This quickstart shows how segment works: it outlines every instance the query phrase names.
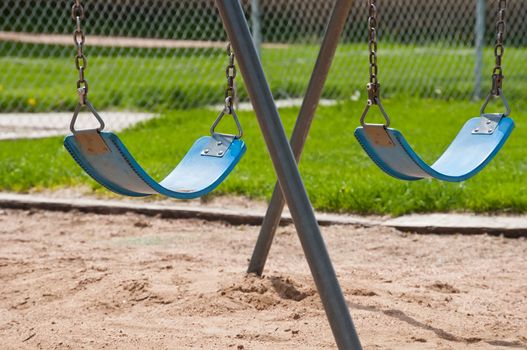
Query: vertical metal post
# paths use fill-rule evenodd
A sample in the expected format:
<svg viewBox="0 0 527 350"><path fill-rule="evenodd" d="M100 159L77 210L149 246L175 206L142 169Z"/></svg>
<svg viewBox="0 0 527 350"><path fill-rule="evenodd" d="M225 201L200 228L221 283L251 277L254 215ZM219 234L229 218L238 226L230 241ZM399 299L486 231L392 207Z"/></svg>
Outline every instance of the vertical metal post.
<svg viewBox="0 0 527 350"><path fill-rule="evenodd" d="M258 53L259 57L261 57L262 31L261 33L261 13L260 0L251 0L251 17L252 32L253 42L256 49Z"/></svg>
<svg viewBox="0 0 527 350"><path fill-rule="evenodd" d="M351 0L336 0L326 30L316 63L309 82L307 89L291 138L291 145L296 161L299 162L311 125L322 94L323 88L326 80L343 30L353 1ZM285 201L278 183L274 187L273 194L263 222L257 242L249 265L248 272L260 275L262 274L276 230L279 225Z"/></svg>
<svg viewBox="0 0 527 350"><path fill-rule="evenodd" d="M251 37L248 25L239 0L216 0L217 6L230 41L237 56L238 65L244 80L275 170L290 211L308 263L339 349L361 349L361 345L333 267L303 183L276 106Z"/></svg>
<svg viewBox="0 0 527 350"><path fill-rule="evenodd" d="M476 0L476 11L475 34L475 68L474 72L475 78L474 99L481 99L482 84L483 66L483 51L484 47L485 27L485 20L486 0Z"/></svg>

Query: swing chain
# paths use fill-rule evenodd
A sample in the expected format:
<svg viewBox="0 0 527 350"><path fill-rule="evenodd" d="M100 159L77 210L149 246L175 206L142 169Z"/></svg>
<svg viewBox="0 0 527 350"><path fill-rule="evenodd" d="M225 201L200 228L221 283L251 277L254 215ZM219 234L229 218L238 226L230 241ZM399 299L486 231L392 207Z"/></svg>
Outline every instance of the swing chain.
<svg viewBox="0 0 527 350"><path fill-rule="evenodd" d="M227 86L225 92L225 113L229 114L233 114L234 105L236 97L235 80L237 73L234 61L235 57L230 43L229 42L226 49L229 60L226 70Z"/></svg>
<svg viewBox="0 0 527 350"><path fill-rule="evenodd" d="M210 128L210 132L214 139L218 139L219 145L233 139L240 139L243 135L243 131L234 107L236 95L235 79L237 74L237 71L235 65L235 56L230 43L229 42L226 49L229 60L225 71L227 80L227 86L225 92L225 105L223 109L217 117ZM232 115L238 131L235 135L220 133L216 132L216 128L225 115ZM209 155L210 148L208 146L201 155Z"/></svg>
<svg viewBox="0 0 527 350"><path fill-rule="evenodd" d="M361 116L360 122L362 126L366 126L365 119L370 107L374 105L378 106L385 120L384 128L390 126L390 119L384 109L380 100L380 84L378 80L377 49L378 48L377 37L378 29L377 4L376 0L368 0L369 7L368 12L368 36L369 40L368 44L369 56L369 83L367 84L368 96L367 104Z"/></svg>
<svg viewBox="0 0 527 350"><path fill-rule="evenodd" d="M504 95L502 90L502 86L504 78L502 64L502 60L505 49L504 48L504 44L506 28L506 20L505 16L507 8L507 0L498 0L498 10L495 28L496 30L496 38L494 50L495 64L492 75L492 87L480 110L480 115L485 115L485 110L492 97L500 97L504 104L506 111L501 115L506 116L510 116L511 110L507 100Z"/></svg>
<svg viewBox="0 0 527 350"><path fill-rule="evenodd" d="M380 86L378 79L377 50L377 28L378 24L377 17L377 7L376 0L369 0L369 7L368 28L369 42L368 46L369 50L369 61L370 65L369 70L369 84L367 84L368 94L368 105L376 105L379 98Z"/></svg>
<svg viewBox="0 0 527 350"><path fill-rule="evenodd" d="M81 21L85 19L85 12L81 0L75 0L71 10L71 16L76 24L76 28L73 34L73 38L77 49L77 53L74 60L75 66L79 73L79 78L77 82L77 90L79 97L79 102L82 106L86 105L88 92L88 83L85 78L85 71L87 67L87 59L83 52L85 40L85 35L81 26Z"/></svg>
<svg viewBox="0 0 527 350"><path fill-rule="evenodd" d="M87 97L88 93L88 83L85 77L85 71L87 67L87 59L83 52L85 41L85 35L81 25L83 20L85 19L85 10L81 0L74 0L71 10L71 16L74 21L76 26L73 35L73 37L77 52L74 60L75 66L79 73L79 78L77 81L77 92L79 97L79 101L76 107L70 123L70 129L73 134L77 134L77 130L75 128L76 121L80 112L83 107L87 107L95 117L99 124L97 131L101 131L105 128L105 123L91 103L89 102Z"/></svg>
<svg viewBox="0 0 527 350"><path fill-rule="evenodd" d="M503 79L504 79L502 67L502 59L504 52L504 43L506 28L506 24L505 17L507 6L507 0L499 0L497 19L495 27L496 29L496 38L494 50L495 60L495 66L493 70L492 80L493 80L491 92L494 96L499 96L501 93Z"/></svg>

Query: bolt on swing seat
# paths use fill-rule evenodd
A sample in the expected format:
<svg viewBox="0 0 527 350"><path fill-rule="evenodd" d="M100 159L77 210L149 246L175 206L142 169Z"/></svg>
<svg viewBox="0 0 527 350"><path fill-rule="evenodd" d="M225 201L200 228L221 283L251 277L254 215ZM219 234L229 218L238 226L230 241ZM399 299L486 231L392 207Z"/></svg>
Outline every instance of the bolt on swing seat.
<svg viewBox="0 0 527 350"><path fill-rule="evenodd" d="M159 183L146 173L116 134L109 132L101 132L104 123L89 101L86 105L92 112L101 124L101 128L90 130L75 130L74 125L76 116L81 108L79 104L71 124L72 134L65 138L64 145L76 162L96 181L108 189L118 194L137 197L159 194L170 197L181 199L190 199L199 197L207 194L216 188L234 168L246 151L245 143L240 138L241 132L237 135L231 135L215 133L214 129L224 114L223 111L219 116L211 128L211 136L205 136L198 139L192 146L178 165ZM239 128L238 119L234 118Z"/></svg>
<svg viewBox="0 0 527 350"><path fill-rule="evenodd" d="M480 116L467 121L453 141L439 158L432 165L428 165L413 149L406 140L402 133L395 129L389 128L390 120L380 101L380 86L377 76L378 72L377 57L377 5L375 0L369 0L369 16L368 20L369 34L369 45L370 81L367 86L368 92L368 101L360 120L361 126L356 129L354 134L362 147L378 167L388 174L396 178L404 180L417 180L427 178L434 178L445 181L456 182L467 180L483 169L501 149L513 130L514 124L513 120L509 117L511 110L502 90L503 75L501 64L504 48L505 16L506 2L500 0L496 26L496 42L494 51L496 62L492 77L492 88L480 111ZM372 105L378 106L385 120L385 124L371 124L365 123L365 118ZM485 113L485 109L492 97L501 97L506 110L504 113Z"/></svg>

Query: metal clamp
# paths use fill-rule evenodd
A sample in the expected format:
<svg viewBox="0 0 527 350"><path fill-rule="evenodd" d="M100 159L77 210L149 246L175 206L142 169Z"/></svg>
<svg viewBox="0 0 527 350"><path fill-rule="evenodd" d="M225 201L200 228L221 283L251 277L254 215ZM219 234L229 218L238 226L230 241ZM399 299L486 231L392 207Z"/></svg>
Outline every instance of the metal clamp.
<svg viewBox="0 0 527 350"><path fill-rule="evenodd" d="M241 138L243 135L243 131L237 115L235 111L232 107L225 106L216 119L213 123L210 129L211 136L218 135L230 137L237 139ZM218 125L222 119L226 114L228 115L232 115L233 118L237 128L238 132L236 135L231 134L217 133L215 130Z"/></svg>
<svg viewBox="0 0 527 350"><path fill-rule="evenodd" d="M368 125L378 125L376 124L370 124L365 122L365 119L371 106L373 105L377 105L383 116L385 120L385 124L382 125L386 128L388 128L389 127L391 122L389 117L385 111L379 99L377 99L374 101L375 102L370 104L370 100L368 100L368 102L361 116L360 121L361 125L364 127Z"/></svg>
<svg viewBox="0 0 527 350"><path fill-rule="evenodd" d="M491 99L498 96L500 97L503 103L506 110L505 113L502 113L503 116L509 116L511 112L511 109L507 100L505 97L501 88L497 88L497 92L495 95L492 90L486 98L480 110L480 115L484 115L485 114L485 110Z"/></svg>
<svg viewBox="0 0 527 350"><path fill-rule="evenodd" d="M510 115L511 109L507 100L504 95L502 90L500 86L503 78L503 76L494 76L493 82L493 86L490 92L486 98L481 108L480 113L480 122L476 128L472 130L472 134L489 135L493 134L497 127L501 119ZM485 110L490 101L494 97L500 97L506 109L504 113L485 113Z"/></svg>
<svg viewBox="0 0 527 350"><path fill-rule="evenodd" d="M363 127L371 124L365 123L365 119L371 106L376 105L378 106L385 120L384 128L389 127L390 123L390 119L384 109L379 97L380 91L380 83L368 83L367 85L368 95L368 99L367 104L360 118L360 122Z"/></svg>
<svg viewBox="0 0 527 350"><path fill-rule="evenodd" d="M96 130L99 132L103 130L105 126L105 124L103 120L95 109L90 102L86 100L84 105L88 107L88 108L92 113L100 124L98 128ZM79 131L75 129L75 124L78 117L78 115L81 110L83 106L83 104L79 102L76 107L70 123L70 129L73 134L75 134Z"/></svg>
<svg viewBox="0 0 527 350"><path fill-rule="evenodd" d="M367 102L369 106L376 104L380 101L380 83L376 82L375 83L371 82L367 84L368 98L368 102Z"/></svg>
<svg viewBox="0 0 527 350"><path fill-rule="evenodd" d="M497 128L499 123L504 115L498 113L496 114L485 114L481 115L479 123L477 127L472 130L472 134L481 135L492 135Z"/></svg>
<svg viewBox="0 0 527 350"><path fill-rule="evenodd" d="M496 74L495 72L492 76L492 83L491 94L495 95L495 96L499 95L499 90L503 89L502 88L504 77L502 73L501 72L501 68L495 68Z"/></svg>
<svg viewBox="0 0 527 350"><path fill-rule="evenodd" d="M217 134L213 134L211 139L207 145L203 149L201 153L202 156L215 157L220 158L224 156L232 143L236 137L229 135Z"/></svg>

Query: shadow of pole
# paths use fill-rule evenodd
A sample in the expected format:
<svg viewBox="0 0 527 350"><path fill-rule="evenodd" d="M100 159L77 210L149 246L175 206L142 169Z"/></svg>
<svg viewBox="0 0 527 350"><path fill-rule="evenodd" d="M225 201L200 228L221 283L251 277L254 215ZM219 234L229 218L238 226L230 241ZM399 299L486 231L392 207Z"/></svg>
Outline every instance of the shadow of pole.
<svg viewBox="0 0 527 350"><path fill-rule="evenodd" d="M489 340L487 340L477 337L463 337L457 336L442 329L428 325L413 318L404 313L403 311L394 309L383 309L370 305L364 305L352 303L348 303L351 309L363 310L365 311L381 313L390 317L393 317L415 327L434 332L439 338L450 341L469 344L480 342L484 342L490 345L524 349L527 345L527 344L519 341Z"/></svg>

